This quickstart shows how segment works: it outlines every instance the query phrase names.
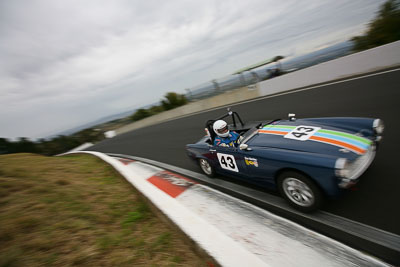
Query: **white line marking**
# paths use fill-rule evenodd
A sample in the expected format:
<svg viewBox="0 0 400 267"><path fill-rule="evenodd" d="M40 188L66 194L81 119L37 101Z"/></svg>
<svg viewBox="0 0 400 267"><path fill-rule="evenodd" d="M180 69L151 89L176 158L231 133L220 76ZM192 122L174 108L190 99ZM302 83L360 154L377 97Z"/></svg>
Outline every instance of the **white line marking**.
<svg viewBox="0 0 400 267"><path fill-rule="evenodd" d="M242 104L255 101L264 99L271 98L283 95L294 93L305 91L317 88L346 82L361 79L380 75L400 70L400 68L396 69L390 70L377 73L367 74L367 75L351 78L349 78L342 80L334 82L327 83L322 84L299 89L293 89L289 91L284 92L262 97L252 100L245 101L238 104Z"/></svg>

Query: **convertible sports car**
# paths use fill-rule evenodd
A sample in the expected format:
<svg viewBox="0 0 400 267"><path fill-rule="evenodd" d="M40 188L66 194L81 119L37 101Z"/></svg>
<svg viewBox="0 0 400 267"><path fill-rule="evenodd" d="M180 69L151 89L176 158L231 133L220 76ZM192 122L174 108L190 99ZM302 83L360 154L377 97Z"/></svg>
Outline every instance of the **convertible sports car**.
<svg viewBox="0 0 400 267"><path fill-rule="evenodd" d="M239 115L228 109L228 114L206 122L207 135L194 144L188 144L186 148L189 157L198 162L203 172L212 178L217 173L249 182L261 186L279 190L280 194L293 206L299 210L307 212L320 208L325 197L338 197L344 189L350 188L358 182L359 178L371 164L375 156L377 146L382 137L384 126L381 119L344 117L296 119L294 114L289 114L289 119L285 120L281 119L243 123ZM216 120L223 119L231 117L233 123L228 126L229 130L234 131L240 134L237 147L228 147L214 146L213 142L216 136L213 130L213 124Z"/></svg>

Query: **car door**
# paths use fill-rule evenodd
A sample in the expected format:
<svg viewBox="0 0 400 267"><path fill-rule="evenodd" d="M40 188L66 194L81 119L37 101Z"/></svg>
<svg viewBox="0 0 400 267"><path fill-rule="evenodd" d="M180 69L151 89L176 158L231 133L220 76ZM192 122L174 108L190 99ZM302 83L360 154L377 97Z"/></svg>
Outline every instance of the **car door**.
<svg viewBox="0 0 400 267"><path fill-rule="evenodd" d="M238 151L242 154L241 156L243 159L243 168L248 178L249 182L263 186L274 187L275 183L273 174L275 173L276 169L275 163L273 159L269 154L268 148L261 151L254 147L250 150Z"/></svg>
<svg viewBox="0 0 400 267"><path fill-rule="evenodd" d="M239 149L235 147L229 147L213 146L210 150L213 154L214 161L218 172L231 176L234 176L239 178L243 178L247 177L246 169L243 164L243 157L242 153L239 153Z"/></svg>

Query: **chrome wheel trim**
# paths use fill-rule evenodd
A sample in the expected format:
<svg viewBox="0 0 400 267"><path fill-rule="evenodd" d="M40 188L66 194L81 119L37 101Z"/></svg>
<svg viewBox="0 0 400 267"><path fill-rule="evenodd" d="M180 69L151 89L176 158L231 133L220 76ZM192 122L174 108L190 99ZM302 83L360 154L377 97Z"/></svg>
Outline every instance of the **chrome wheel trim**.
<svg viewBox="0 0 400 267"><path fill-rule="evenodd" d="M315 201L315 197L313 192L309 186L307 184L300 180L295 178L290 177L283 179L283 183L282 185L285 193L288 198L297 205L304 207L309 207L313 205Z"/></svg>
<svg viewBox="0 0 400 267"><path fill-rule="evenodd" d="M212 168L210 164L209 164L207 160L203 159L200 159L200 165L202 169L207 175L211 175L212 173Z"/></svg>

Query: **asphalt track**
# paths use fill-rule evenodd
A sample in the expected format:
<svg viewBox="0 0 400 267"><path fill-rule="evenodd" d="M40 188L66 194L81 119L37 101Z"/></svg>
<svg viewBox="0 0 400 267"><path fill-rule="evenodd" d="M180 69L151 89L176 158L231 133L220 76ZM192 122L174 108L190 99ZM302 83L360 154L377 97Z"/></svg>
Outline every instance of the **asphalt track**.
<svg viewBox="0 0 400 267"><path fill-rule="evenodd" d="M286 118L288 113L296 113L298 118L314 117L345 116L375 117L383 119L386 127L383 140L374 162L361 179L355 190L349 192L339 199L335 200L328 200L323 209L324 211L396 234L400 236L400 210L399 205L400 173L399 169L400 133L399 123L400 119L400 69L390 71L338 82L305 89L272 97L263 98L234 105L231 105L232 109L240 114L243 120L262 120L280 118ZM87 150L130 155L152 159L197 172L201 172L199 168L186 156L185 145L196 141L204 135L204 125L206 120L220 116L226 112L226 108L221 108L135 130L101 142Z"/></svg>

